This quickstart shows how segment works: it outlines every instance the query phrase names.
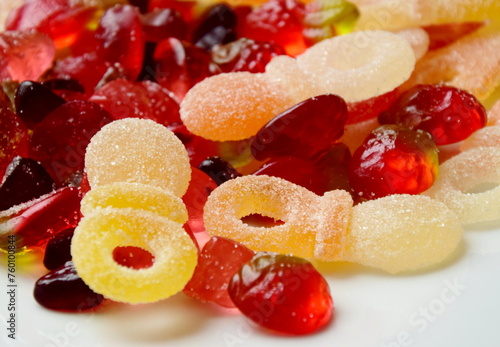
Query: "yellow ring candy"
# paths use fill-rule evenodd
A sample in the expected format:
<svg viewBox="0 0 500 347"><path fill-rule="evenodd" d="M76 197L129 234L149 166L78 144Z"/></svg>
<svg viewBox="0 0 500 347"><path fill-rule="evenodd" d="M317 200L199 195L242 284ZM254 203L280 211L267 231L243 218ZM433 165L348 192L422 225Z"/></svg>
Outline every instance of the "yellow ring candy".
<svg viewBox="0 0 500 347"><path fill-rule="evenodd" d="M341 251L339 241L347 228L349 212L352 208L352 199L349 193L340 190L327 193L324 197L320 197L307 189L280 178L263 175L250 175L237 178L226 182L214 190L210 195L204 209L204 225L209 234L231 238L256 251L269 251L281 253L288 253L303 257L315 257L325 260L332 260L338 258ZM251 214L260 214L285 223L270 227L252 226L245 223L240 219Z"/></svg>
<svg viewBox="0 0 500 347"><path fill-rule="evenodd" d="M193 242L180 224L149 212L128 208L101 208L82 218L75 231L71 247L74 265L79 275L91 289L115 301L137 304L154 302L171 296L182 290L193 274L197 261L197 250ZM154 257L153 265L149 268L135 269L120 265L113 259L113 252L115 248L121 246L132 246L141 248L151 253Z"/></svg>
<svg viewBox="0 0 500 347"><path fill-rule="evenodd" d="M425 194L443 202L452 210L457 214L462 224L466 225L481 222L500 220L500 147L476 147L461 153L450 159L440 166L440 174L435 183ZM478 193L469 193L468 191L481 184L486 184L488 183L494 183L497 187Z"/></svg>
<svg viewBox="0 0 500 347"><path fill-rule="evenodd" d="M151 120L132 118L126 118L109 123L93 136L86 150L85 167L91 188L116 182L134 182L153 185L170 191L175 195L180 197L186 192L190 181L191 169L187 152L181 141L167 128Z"/></svg>
<svg viewBox="0 0 500 347"><path fill-rule="evenodd" d="M104 208L108 207L119 208L131 208L145 210L158 214L178 223L183 224L188 220L187 210L181 198L175 196L168 191L151 185L137 183L119 182L97 187L88 192L81 201L81 211L83 215L88 215L98 208Z"/></svg>

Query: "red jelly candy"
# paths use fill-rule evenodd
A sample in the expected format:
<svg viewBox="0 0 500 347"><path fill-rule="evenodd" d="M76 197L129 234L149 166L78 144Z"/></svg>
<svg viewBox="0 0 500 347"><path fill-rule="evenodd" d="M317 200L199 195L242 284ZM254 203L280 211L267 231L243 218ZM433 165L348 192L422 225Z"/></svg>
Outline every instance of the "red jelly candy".
<svg viewBox="0 0 500 347"><path fill-rule="evenodd" d="M252 154L258 161L273 157L290 155L306 159L313 159L330 150L344 133L344 128L348 115L346 104L343 99L335 95L329 94L310 98L294 106L278 115L261 128L255 137L251 145Z"/></svg>
<svg viewBox="0 0 500 347"><path fill-rule="evenodd" d="M362 122L370 119L375 118L382 112L386 110L395 100L399 96L399 91L397 88L392 91L366 100L355 102L347 103L348 110L349 116L346 124L350 124Z"/></svg>
<svg viewBox="0 0 500 347"><path fill-rule="evenodd" d="M34 291L35 300L43 307L54 310L73 311L77 312L87 310L95 307L102 303L105 297L92 291L83 281L78 275L72 262L68 261L61 267L48 273L40 278L35 284Z"/></svg>
<svg viewBox="0 0 500 347"><path fill-rule="evenodd" d="M74 232L74 228L69 228L57 234L49 240L46 246L43 261L45 267L50 270L54 270L64 265L68 261L72 260L71 251L71 242Z"/></svg>
<svg viewBox="0 0 500 347"><path fill-rule="evenodd" d="M26 158L16 157L10 165L0 187L0 211L8 209L14 206L40 197L53 191L55 187L53 180L41 164L34 160Z"/></svg>
<svg viewBox="0 0 500 347"><path fill-rule="evenodd" d="M218 72L216 65L212 63L210 54L206 51L200 48L183 41L173 38L169 38L160 42L156 48L154 54L154 59L157 63L155 74L156 79L160 85L173 92L179 101L183 99L188 90L197 83L206 78Z"/></svg>
<svg viewBox="0 0 500 347"><path fill-rule="evenodd" d="M21 251L42 245L51 237L64 230L71 227L76 227L80 219L80 203L82 195L78 188L71 187L63 188L43 197L42 199L32 201L25 206L21 205L16 209L10 209L0 213L0 230L2 230L2 234L0 234L0 248L8 250L8 239L10 235L15 235L16 243L16 251Z"/></svg>
<svg viewBox="0 0 500 347"><path fill-rule="evenodd" d="M149 0L148 8L150 12L156 9L173 9L177 11L181 14L185 21L189 22L194 17L195 9L197 2L188 0L184 1L172 0Z"/></svg>
<svg viewBox="0 0 500 347"><path fill-rule="evenodd" d="M235 14L231 8L224 4L217 4L207 10L201 17L200 22L194 31L192 36L192 40L197 46L207 50L210 50L214 45L228 43L234 41L236 38L235 28L237 19Z"/></svg>
<svg viewBox="0 0 500 347"><path fill-rule="evenodd" d="M241 26L239 26L239 36L261 41L272 41L285 48L286 52L291 55L296 55L302 53L307 47L303 34L303 22L305 10L303 4L296 0L270 0L262 5L253 9L242 21Z"/></svg>
<svg viewBox="0 0 500 347"><path fill-rule="evenodd" d="M193 276L182 291L187 295L202 301L211 302L221 306L230 308L235 307L228 293L228 286L231 279L241 267L245 263L251 259L255 253L246 247L236 242L226 238L213 236L205 245L199 255L198 262Z"/></svg>
<svg viewBox="0 0 500 347"><path fill-rule="evenodd" d="M219 143L209 140L203 138L195 135L189 132L185 126L181 123L176 123L178 124L173 124L168 127L183 143L188 153L190 159L190 163L192 167L198 167L206 158L216 156L220 154L219 147Z"/></svg>
<svg viewBox="0 0 500 347"><path fill-rule="evenodd" d="M399 96L387 110L379 115L379 124L398 124L413 129L421 129L430 133L437 145L446 145L464 140L477 130L485 126L487 122L486 110L478 100L468 92L450 86L440 85L417 85Z"/></svg>
<svg viewBox="0 0 500 347"><path fill-rule="evenodd" d="M154 262L154 256L149 252L139 247L131 246L118 246L113 251L113 259L120 265L134 269L148 268L152 266Z"/></svg>
<svg viewBox="0 0 500 347"><path fill-rule="evenodd" d="M354 153L349 168L349 181L356 194L365 199L374 199L393 194L418 194L431 187L438 174L438 150L429 133L421 130L411 130L397 125L386 125L376 129L366 138L364 142Z"/></svg>
<svg viewBox="0 0 500 347"><path fill-rule="evenodd" d="M205 231L203 220L203 209L209 195L218 185L204 172L196 168L192 167L192 174L190 183L187 191L182 198L187 209L189 218L187 224L192 233L196 233Z"/></svg>
<svg viewBox="0 0 500 347"><path fill-rule="evenodd" d="M93 102L85 101L73 101L65 104L58 108L50 114L40 123L34 128L31 140L31 148L30 157L40 161L53 175L57 182L62 183L84 167L84 157L86 148L92 137L103 126L111 121L109 113Z"/></svg>
<svg viewBox="0 0 500 347"><path fill-rule="evenodd" d="M69 0L35 0L33 1L24 1L22 5L16 8L10 13L6 23L6 30L12 31L13 30L24 30L36 27L50 16L54 14L68 9L69 5Z"/></svg>
<svg viewBox="0 0 500 347"><path fill-rule="evenodd" d="M25 31L7 31L0 34L0 80L13 80L17 81L32 80L37 80L45 71L51 67L55 56L55 47L53 41L45 34L32 30Z"/></svg>
<svg viewBox="0 0 500 347"><path fill-rule="evenodd" d="M107 83L103 87L99 88L89 100L102 106L105 110L109 112L113 120L133 117L145 119L150 119L166 126L170 124L180 122L179 105L172 97L173 96L169 91L157 84L149 81L137 82L131 82L123 79L119 79Z"/></svg>
<svg viewBox="0 0 500 347"><path fill-rule="evenodd" d="M467 22L463 23L452 23L432 25L423 27L429 36L430 43L429 46L429 50L433 50L441 48L450 44L456 41L462 37L468 35L472 33L480 28L486 24L483 22Z"/></svg>
<svg viewBox="0 0 500 347"><path fill-rule="evenodd" d="M5 108L0 108L0 177L3 177L5 171L12 160L17 156L24 156L27 154L28 146L28 129L17 115Z"/></svg>
<svg viewBox="0 0 500 347"><path fill-rule="evenodd" d="M149 42L155 42L157 43L169 37L174 37L181 40L187 39L187 25L179 12L173 9L167 8L165 9L157 9L141 16L141 20L145 36L145 40Z"/></svg>
<svg viewBox="0 0 500 347"><path fill-rule="evenodd" d="M212 59L220 67L223 72L233 72L246 71L254 73L263 73L267 64L273 57L285 54L284 48L272 42L264 41L256 41L246 38L242 38L238 40L224 45L218 45L212 48Z"/></svg>
<svg viewBox="0 0 500 347"><path fill-rule="evenodd" d="M312 333L323 327L331 320L333 313L333 302L327 282L309 261L297 257L266 252L259 252L235 274L229 285L229 294L236 307L251 320L265 328L283 333L297 335Z"/></svg>

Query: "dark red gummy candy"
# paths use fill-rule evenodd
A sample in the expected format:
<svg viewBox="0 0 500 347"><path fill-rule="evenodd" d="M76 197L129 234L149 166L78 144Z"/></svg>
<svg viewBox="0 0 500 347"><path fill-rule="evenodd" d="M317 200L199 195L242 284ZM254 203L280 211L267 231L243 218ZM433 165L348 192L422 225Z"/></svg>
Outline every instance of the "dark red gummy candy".
<svg viewBox="0 0 500 347"><path fill-rule="evenodd" d="M61 232L50 239L47 244L45 250L43 261L45 267L50 270L54 270L64 265L68 261L72 260L71 251L71 242L74 232L74 228L70 228Z"/></svg>
<svg viewBox="0 0 500 347"><path fill-rule="evenodd" d="M311 333L323 327L331 320L333 313L333 302L330 292L328 283L309 261L297 257L267 252L259 252L236 273L230 282L228 291L232 300L239 310L251 320L265 328L286 334L299 335Z"/></svg>
<svg viewBox="0 0 500 347"><path fill-rule="evenodd" d="M35 300L41 305L46 308L54 310L74 311L78 312L93 308L101 304L104 299L102 295L94 292L88 287L78 275L72 262L68 261L61 267L48 273L40 278L35 284L34 293Z"/></svg>

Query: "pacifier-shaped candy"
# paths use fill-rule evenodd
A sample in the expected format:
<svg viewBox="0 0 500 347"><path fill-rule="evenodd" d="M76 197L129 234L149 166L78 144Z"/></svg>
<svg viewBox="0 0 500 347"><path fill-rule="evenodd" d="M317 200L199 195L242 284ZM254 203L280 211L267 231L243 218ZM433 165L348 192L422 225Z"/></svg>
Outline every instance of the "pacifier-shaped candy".
<svg viewBox="0 0 500 347"><path fill-rule="evenodd" d="M123 119L111 123L101 129L92 139L86 154L86 168L92 188L82 200L81 209L84 216L75 230L71 247L74 264L78 274L90 288L112 300L131 303L149 303L166 298L182 290L193 274L197 261L197 248L182 226L188 219L186 208L180 197L186 191L190 176L189 158L185 149L179 139L163 126L152 121L140 119ZM151 260L137 264L141 256Z"/></svg>
<svg viewBox="0 0 500 347"><path fill-rule="evenodd" d="M440 262L450 255L460 242L462 235L462 228L455 215L442 203L424 196L414 195L394 195L360 204L354 207L351 197L346 191L338 190L328 192L323 196L319 196L304 188L279 178L263 176L245 176L226 182L212 192L205 206L204 224L210 234L231 238L256 251L270 251L282 253L291 253L297 256L328 261L350 261L377 268L393 273L423 268ZM271 227L252 226L245 223L240 219L251 214L259 214L284 222Z"/></svg>

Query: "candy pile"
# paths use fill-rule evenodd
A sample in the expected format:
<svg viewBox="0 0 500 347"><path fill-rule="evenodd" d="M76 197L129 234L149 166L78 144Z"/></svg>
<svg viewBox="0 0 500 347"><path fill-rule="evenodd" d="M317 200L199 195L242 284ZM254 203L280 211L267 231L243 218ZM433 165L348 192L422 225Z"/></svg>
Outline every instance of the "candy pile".
<svg viewBox="0 0 500 347"><path fill-rule="evenodd" d="M397 5L391 1L289 0L210 2L162 0L29 0L10 13L0 40L0 169L0 249L6 251L13 236L17 253L41 250L49 273L36 282L34 296L43 307L59 310L80 311L96 307L106 299L133 304L157 302L179 292L202 301L238 310L265 328L288 334L307 334L323 328L333 317L334 309L328 283L307 259L354 262L391 273L428 269L450 257L462 240L463 226L500 220L500 102L495 103L495 90L500 84L500 28L496 1L460 1L461 6L417 0ZM272 305L272 315L256 316L266 306Z"/></svg>

